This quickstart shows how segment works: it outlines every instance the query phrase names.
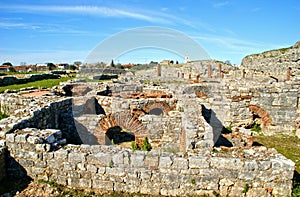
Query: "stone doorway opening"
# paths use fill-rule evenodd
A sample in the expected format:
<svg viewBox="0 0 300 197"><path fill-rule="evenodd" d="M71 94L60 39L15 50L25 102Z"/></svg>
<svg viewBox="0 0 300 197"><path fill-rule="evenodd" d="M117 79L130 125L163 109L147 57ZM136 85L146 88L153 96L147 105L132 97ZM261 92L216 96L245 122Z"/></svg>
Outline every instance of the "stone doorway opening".
<svg viewBox="0 0 300 197"><path fill-rule="evenodd" d="M105 136L106 139L105 144L108 145L120 144L126 142L131 142L135 140L135 136L133 132L127 131L119 126L114 126L112 127L111 127L106 131Z"/></svg>
<svg viewBox="0 0 300 197"><path fill-rule="evenodd" d="M155 115L160 116L164 115L164 113L162 109L160 108L154 108L149 111L149 115Z"/></svg>

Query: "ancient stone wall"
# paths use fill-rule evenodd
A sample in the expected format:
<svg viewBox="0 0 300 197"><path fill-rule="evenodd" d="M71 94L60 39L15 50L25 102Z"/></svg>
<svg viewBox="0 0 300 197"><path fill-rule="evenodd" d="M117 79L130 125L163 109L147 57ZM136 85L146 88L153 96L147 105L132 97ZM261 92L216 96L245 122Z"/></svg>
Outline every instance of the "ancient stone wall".
<svg viewBox="0 0 300 197"><path fill-rule="evenodd" d="M246 79L233 80L229 79L224 79L222 83L208 84L202 84L195 87L195 93L201 100L201 101L206 108L211 109L225 126L248 126L252 124L256 115L262 119L261 126L267 131L266 134L283 133L291 133L292 131L297 129L297 122L299 115L299 90L300 82L296 80L293 81L279 82L263 85L263 82L254 80L250 81Z"/></svg>
<svg viewBox="0 0 300 197"><path fill-rule="evenodd" d="M6 135L6 141L10 154L9 159L15 161L19 166L9 163L8 170L10 176L24 174L34 179L50 180L71 187L97 190L133 192L157 195L177 196L213 194L213 192L219 192L221 196L274 196L287 196L291 194L294 163L272 149L268 149L264 147L252 148L226 153L216 153L203 149L202 154L190 153L186 154L151 151L133 151L129 149L122 149L115 146L83 145L68 145L62 148L55 147L55 141L59 140L59 136L50 143L46 139L50 136L40 135L45 131L33 132L28 129Z"/></svg>
<svg viewBox="0 0 300 197"><path fill-rule="evenodd" d="M76 131L76 127L75 127L72 109L73 99L63 99L56 101L52 101L48 98L41 99L33 98L24 98L15 94L8 94L3 97L3 102L7 111L9 112L10 116L7 118L0 120L0 138L4 138L5 134L12 132L17 129L22 129L28 127L43 129L51 128L52 129L62 129L63 135L67 138L69 143L80 143L79 137Z"/></svg>
<svg viewBox="0 0 300 197"><path fill-rule="evenodd" d="M290 73L295 76L299 76L300 54L300 44L299 40L294 46L287 48L280 49L268 51L258 54L249 55L244 58L243 58L241 66L247 69L262 72L267 75L273 76L277 78L282 81L287 79L286 75L289 68L291 68Z"/></svg>
<svg viewBox="0 0 300 197"><path fill-rule="evenodd" d="M33 112L39 108L47 106L50 102L52 102L58 98L56 97L48 97L38 98L38 99L34 97L25 97L15 93L6 93L0 95L0 103L1 109L0 107L1 112L10 115L20 117L24 117L33 115Z"/></svg>
<svg viewBox="0 0 300 197"><path fill-rule="evenodd" d="M32 75L27 78L19 78L12 76L8 76L0 77L0 86L5 86L15 84L22 84L37 81L47 79L56 79L60 78L60 75L52 74L34 74L36 75Z"/></svg>

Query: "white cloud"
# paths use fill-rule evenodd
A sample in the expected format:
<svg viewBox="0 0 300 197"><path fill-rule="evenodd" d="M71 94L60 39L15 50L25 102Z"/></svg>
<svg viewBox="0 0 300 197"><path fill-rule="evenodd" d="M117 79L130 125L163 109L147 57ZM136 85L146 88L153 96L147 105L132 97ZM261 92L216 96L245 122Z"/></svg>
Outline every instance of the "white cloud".
<svg viewBox="0 0 300 197"><path fill-rule="evenodd" d="M256 7L252 9L251 8L251 12L257 12L263 9L260 7Z"/></svg>
<svg viewBox="0 0 300 197"><path fill-rule="evenodd" d="M0 22L0 28L9 29L15 28L30 29L39 29L40 27L36 25L28 24L24 23L8 22Z"/></svg>
<svg viewBox="0 0 300 197"><path fill-rule="evenodd" d="M227 6L229 3L229 1L223 1L225 2L221 2L215 3L214 2L213 7L217 8Z"/></svg>
<svg viewBox="0 0 300 197"><path fill-rule="evenodd" d="M35 13L39 14L52 13L65 13L77 15L89 15L103 17L112 17L127 18L131 18L150 22L167 23L171 23L171 16L165 15L160 15L156 16L154 12L151 14L145 14L141 11L140 13L133 9L129 9L125 10L125 9L112 8L101 6L44 6L30 5L26 6L15 5L5 6L1 5L0 8L3 9L8 10L12 12L25 13Z"/></svg>

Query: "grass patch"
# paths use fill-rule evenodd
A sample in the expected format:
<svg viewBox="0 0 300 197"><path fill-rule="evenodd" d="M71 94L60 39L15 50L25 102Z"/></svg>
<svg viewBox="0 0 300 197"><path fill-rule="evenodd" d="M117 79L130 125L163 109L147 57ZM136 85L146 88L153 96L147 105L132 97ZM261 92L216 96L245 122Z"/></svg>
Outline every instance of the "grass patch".
<svg viewBox="0 0 300 197"><path fill-rule="evenodd" d="M293 188L293 192L292 196L300 196L300 139L295 136L279 135L275 135L277 136L254 136L253 139L254 141L267 147L274 148L280 153L294 162L295 162L295 170Z"/></svg>
<svg viewBox="0 0 300 197"><path fill-rule="evenodd" d="M18 90L22 88L34 87L37 88L53 88L51 87L59 85L60 82L64 82L74 78L73 76L71 77L64 77L57 79L48 79L32 82L31 82L24 84L17 84L5 86L0 87L0 93L2 93L6 90L8 89L11 90Z"/></svg>
<svg viewBox="0 0 300 197"><path fill-rule="evenodd" d="M7 114L0 111L0 120L6 118L10 116L8 115Z"/></svg>

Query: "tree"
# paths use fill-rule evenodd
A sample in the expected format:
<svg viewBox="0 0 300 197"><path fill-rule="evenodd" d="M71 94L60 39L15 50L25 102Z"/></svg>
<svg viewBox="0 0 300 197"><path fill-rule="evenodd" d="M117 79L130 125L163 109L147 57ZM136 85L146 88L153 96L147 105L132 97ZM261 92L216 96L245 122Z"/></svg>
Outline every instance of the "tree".
<svg viewBox="0 0 300 197"><path fill-rule="evenodd" d="M176 64L179 64L178 60L176 60Z"/></svg>
<svg viewBox="0 0 300 197"><path fill-rule="evenodd" d="M56 65L52 63L47 63L48 70L52 70L56 69Z"/></svg>
<svg viewBox="0 0 300 197"><path fill-rule="evenodd" d="M230 60L226 60L225 63L229 65L231 65L231 64Z"/></svg>
<svg viewBox="0 0 300 197"><path fill-rule="evenodd" d="M111 67L115 67L114 61L112 59L111 63Z"/></svg>
<svg viewBox="0 0 300 197"><path fill-rule="evenodd" d="M5 66L9 66L12 67L13 66L12 63L8 62L6 62L1 65Z"/></svg>
<svg viewBox="0 0 300 197"><path fill-rule="evenodd" d="M72 64L72 65L69 66L69 69L72 70L76 70L78 67Z"/></svg>
<svg viewBox="0 0 300 197"><path fill-rule="evenodd" d="M9 72L16 72L13 66L10 66L9 68Z"/></svg>

